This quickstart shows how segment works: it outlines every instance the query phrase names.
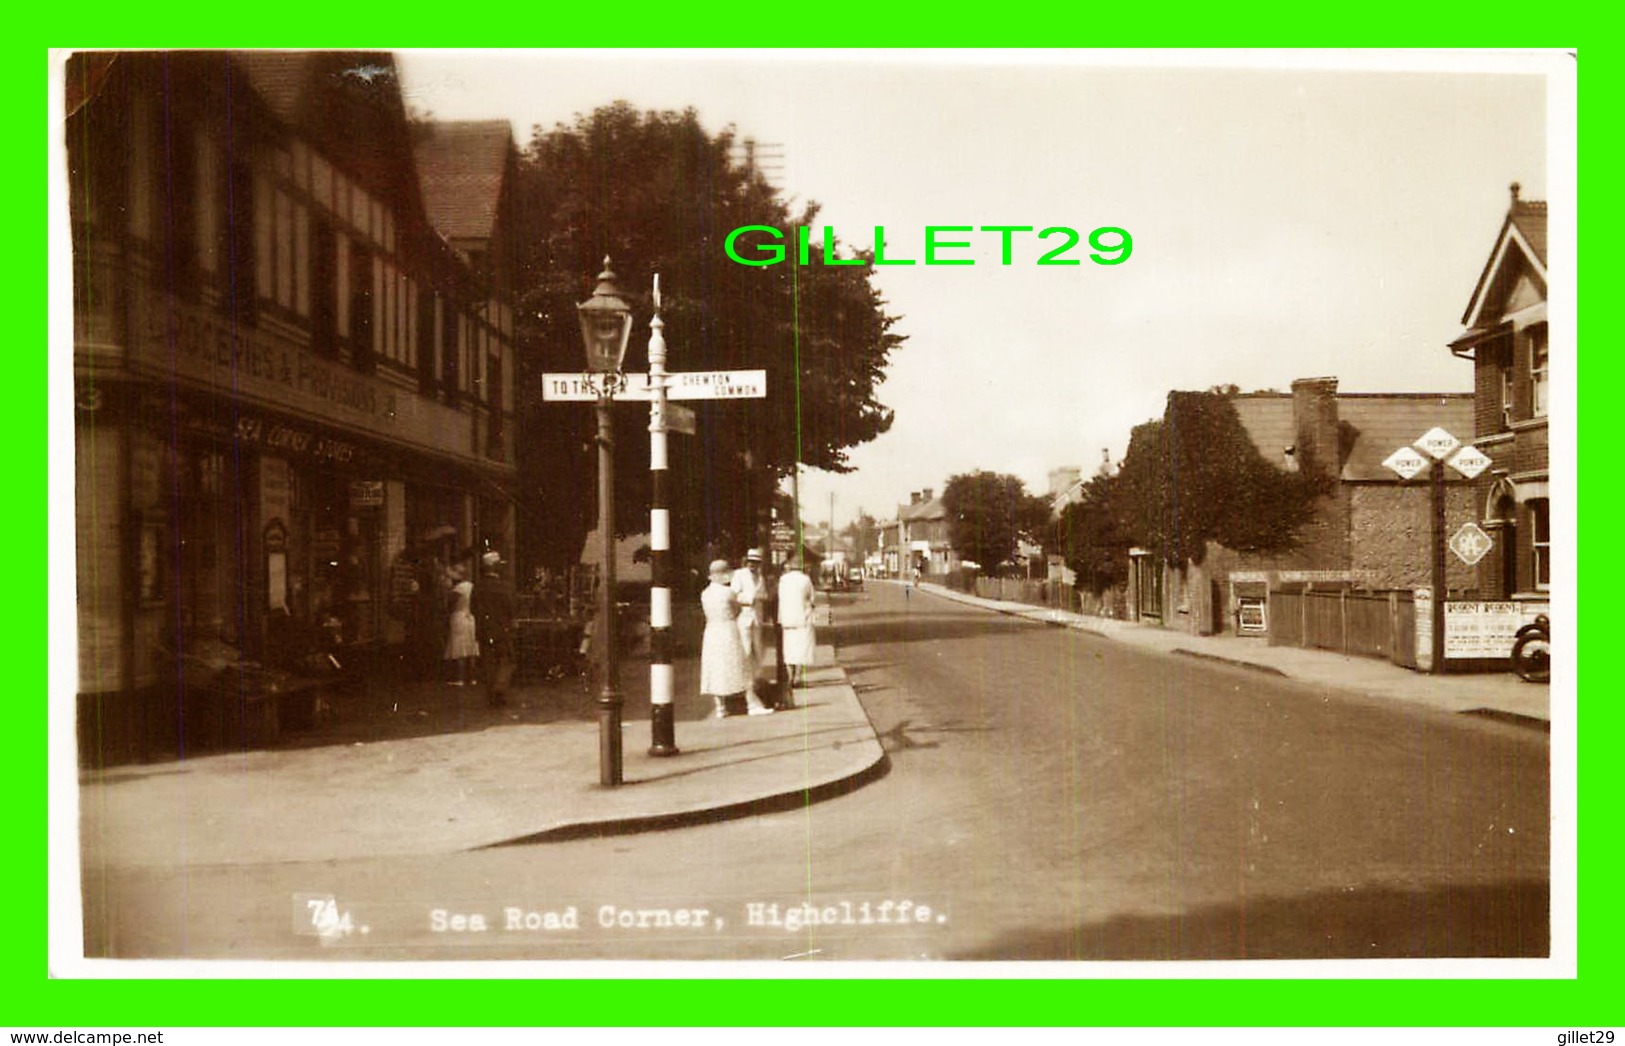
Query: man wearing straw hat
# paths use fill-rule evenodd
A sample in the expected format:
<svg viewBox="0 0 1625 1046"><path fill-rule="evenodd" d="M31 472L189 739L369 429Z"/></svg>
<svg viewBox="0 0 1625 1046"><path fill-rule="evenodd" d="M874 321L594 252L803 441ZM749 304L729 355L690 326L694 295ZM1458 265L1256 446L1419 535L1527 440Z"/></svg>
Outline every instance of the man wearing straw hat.
<svg viewBox="0 0 1625 1046"><path fill-rule="evenodd" d="M750 715L767 714L773 710L763 704L755 692L755 680L760 664L762 648L757 604L765 599L761 569L761 549L751 548L746 552L745 565L733 572L730 586L739 605L737 624L751 684L746 688Z"/></svg>

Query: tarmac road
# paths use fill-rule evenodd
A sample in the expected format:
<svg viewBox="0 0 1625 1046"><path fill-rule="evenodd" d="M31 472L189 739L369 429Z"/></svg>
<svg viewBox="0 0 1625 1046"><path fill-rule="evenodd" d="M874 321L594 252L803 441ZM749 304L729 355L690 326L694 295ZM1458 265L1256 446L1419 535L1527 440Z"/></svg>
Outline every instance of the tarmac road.
<svg viewBox="0 0 1625 1046"><path fill-rule="evenodd" d="M659 832L418 857L185 869L110 869L87 902L92 951L115 956L277 959L1149 959L1542 956L1548 951L1548 738L1538 730L1424 709L1353 700L1274 676L1145 650L979 610L899 586L876 585L834 601L838 653L890 757L889 773L854 792L797 810Z"/></svg>

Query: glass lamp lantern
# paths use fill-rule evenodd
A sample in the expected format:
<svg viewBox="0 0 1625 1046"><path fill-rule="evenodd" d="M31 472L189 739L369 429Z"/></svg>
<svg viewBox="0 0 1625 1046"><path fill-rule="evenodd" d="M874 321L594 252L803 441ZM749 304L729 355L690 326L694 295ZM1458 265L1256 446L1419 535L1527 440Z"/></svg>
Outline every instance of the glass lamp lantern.
<svg viewBox="0 0 1625 1046"><path fill-rule="evenodd" d="M606 255L603 271L589 300L576 306L586 354L587 370L594 373L620 373L627 347L632 323L631 308L624 298L611 268L610 258Z"/></svg>

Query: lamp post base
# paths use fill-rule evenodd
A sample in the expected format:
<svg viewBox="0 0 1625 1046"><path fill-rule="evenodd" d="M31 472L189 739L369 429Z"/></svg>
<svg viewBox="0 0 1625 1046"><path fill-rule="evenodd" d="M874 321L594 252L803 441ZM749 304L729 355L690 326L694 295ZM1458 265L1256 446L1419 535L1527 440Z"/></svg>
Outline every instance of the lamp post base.
<svg viewBox="0 0 1625 1046"><path fill-rule="evenodd" d="M606 786L619 786L623 779L622 708L620 694L606 690L599 698L597 711L599 727L600 751L600 784Z"/></svg>
<svg viewBox="0 0 1625 1046"><path fill-rule="evenodd" d="M663 703L651 705L651 745L648 751L651 757L667 757L681 754L675 742L674 719L674 709L672 705Z"/></svg>

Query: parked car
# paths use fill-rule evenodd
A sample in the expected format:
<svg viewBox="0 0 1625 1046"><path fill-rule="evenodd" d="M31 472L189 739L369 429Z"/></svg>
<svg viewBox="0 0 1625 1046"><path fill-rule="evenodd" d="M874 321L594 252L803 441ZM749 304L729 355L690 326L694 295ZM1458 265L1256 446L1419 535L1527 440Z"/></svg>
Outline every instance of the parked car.
<svg viewBox="0 0 1625 1046"><path fill-rule="evenodd" d="M849 570L847 576L847 587L850 589L861 589L863 586L863 572L861 568L854 567Z"/></svg>

